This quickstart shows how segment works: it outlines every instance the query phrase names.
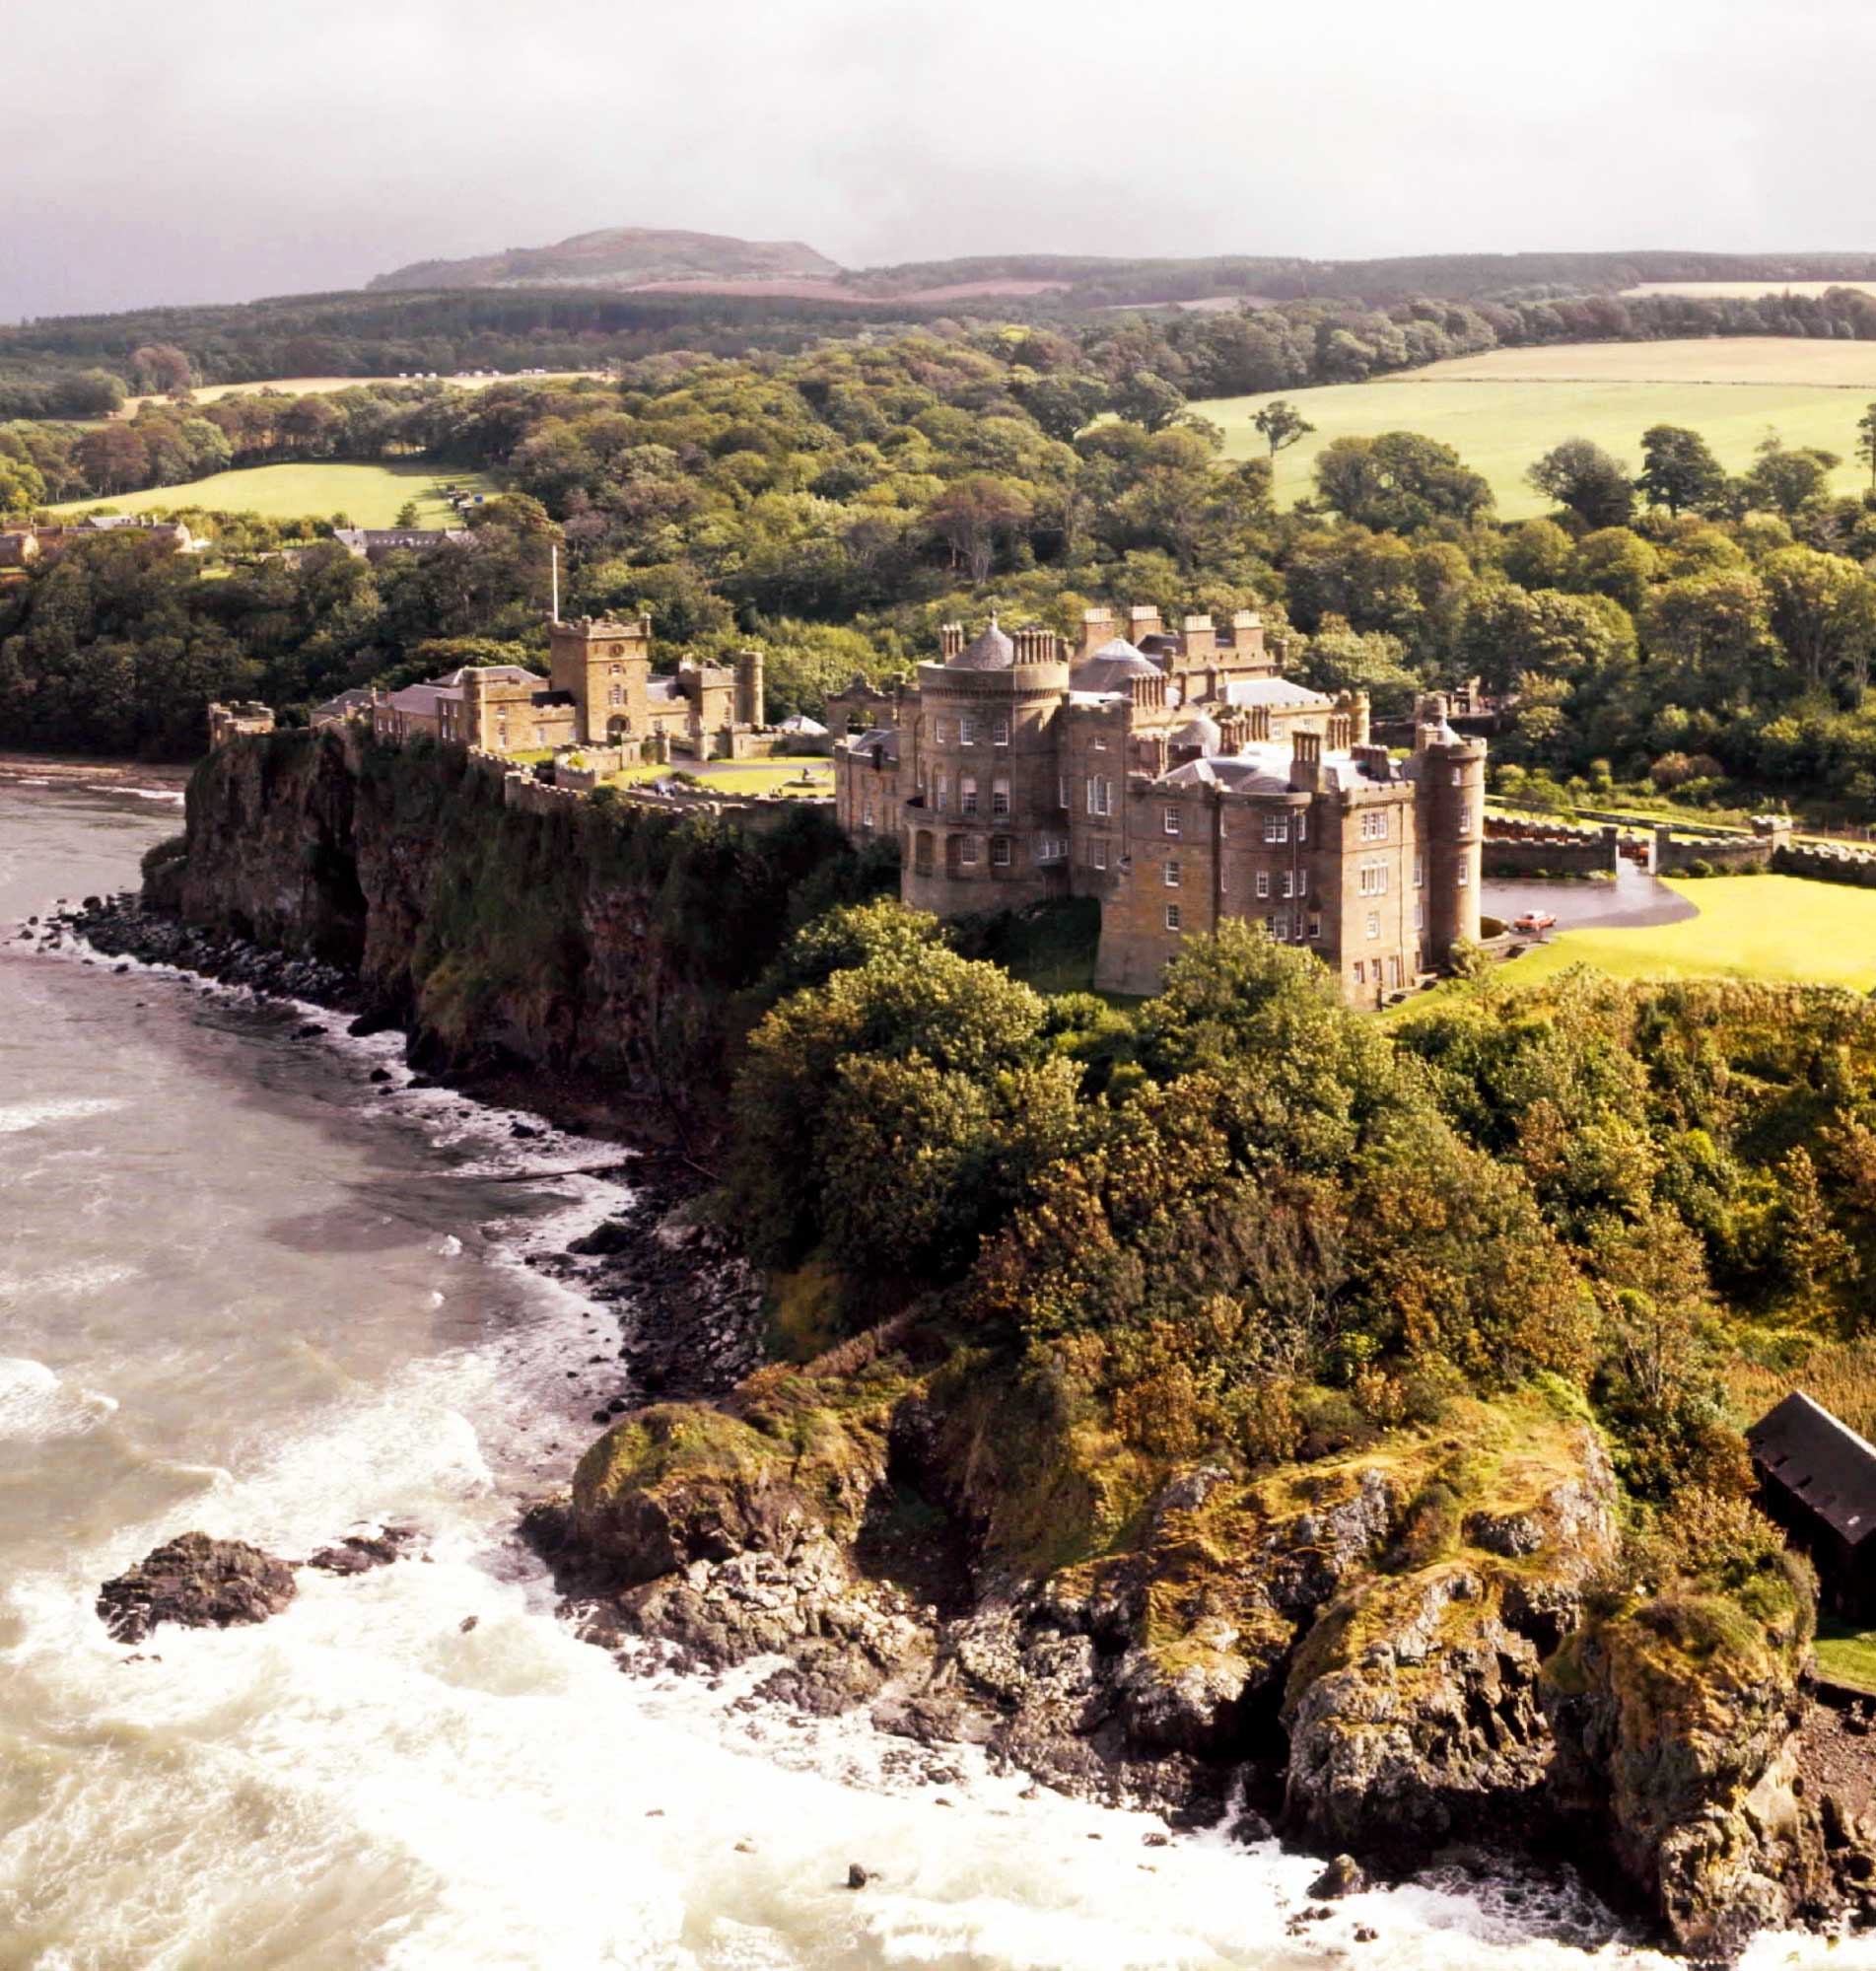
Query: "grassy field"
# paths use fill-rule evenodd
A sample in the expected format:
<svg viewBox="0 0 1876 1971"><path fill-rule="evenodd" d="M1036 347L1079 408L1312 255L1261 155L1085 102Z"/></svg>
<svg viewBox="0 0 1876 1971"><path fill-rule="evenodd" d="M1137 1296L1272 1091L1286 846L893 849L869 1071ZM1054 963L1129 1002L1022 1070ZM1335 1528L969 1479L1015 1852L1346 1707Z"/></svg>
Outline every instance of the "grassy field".
<svg viewBox="0 0 1876 1971"><path fill-rule="evenodd" d="M1671 888L1697 905L1699 917L1664 926L1605 929L1587 928L1560 933L1489 974L1507 988L1538 983L1581 962L1623 978L1715 976L1839 986L1865 993L1876 988L1876 891L1778 875L1666 880ZM1406 1017L1465 988L1449 985L1411 997L1389 1017Z"/></svg>
<svg viewBox="0 0 1876 1971"><path fill-rule="evenodd" d="M191 392L194 402L203 405L228 396L269 391L289 395L328 393L370 385L427 381L416 376L337 377L313 376L200 387ZM520 381L539 383L608 375L603 371L553 372L529 379L496 376L451 375L434 380L459 388L480 389L497 383ZM130 416L143 403L166 403L170 400L161 394L128 397L123 415Z"/></svg>
<svg viewBox="0 0 1876 1971"><path fill-rule="evenodd" d="M231 513L250 512L275 519L345 514L352 526L391 527L405 501L415 501L422 527L452 525L452 515L437 489L447 482L496 492L494 483L483 475L444 471L425 461L380 464L323 462L276 464L224 472L198 481L119 495L109 500L70 501L52 511L66 515L105 507L126 514L194 508Z"/></svg>
<svg viewBox="0 0 1876 1971"><path fill-rule="evenodd" d="M621 785L658 780L682 772L693 776L712 789L740 794L784 794L805 798L831 798L833 791L832 763L824 758L727 761L698 766L682 759L667 765L651 764L629 767L613 778ZM803 770L815 776L812 786L801 785Z"/></svg>
<svg viewBox="0 0 1876 1971"><path fill-rule="evenodd" d="M1876 1694L1876 1632L1850 1630L1833 1617L1821 1619L1815 1647L1820 1670L1824 1676Z"/></svg>
<svg viewBox="0 0 1876 1971"><path fill-rule="evenodd" d="M1769 338L1593 345L1499 351L1362 384L1282 391L1317 429L1277 460L1277 495L1287 504L1314 491L1310 467L1319 449L1338 437L1410 429L1448 444L1492 482L1501 516L1516 519L1542 514L1551 504L1523 481L1528 466L1562 439L1587 436L1638 471L1640 434L1656 421L1686 425L1701 431L1729 470L1745 470L1757 444L1772 429L1788 444L1821 446L1849 461L1858 418L1876 394L1876 345ZM1224 429L1229 458L1262 457L1264 447L1250 420L1268 396L1209 400L1194 407ZM1869 476L1861 465L1846 461L1834 476L1840 491L1859 492Z"/></svg>
<svg viewBox="0 0 1876 1971"><path fill-rule="evenodd" d="M1702 299L1757 298L1786 294L1816 298L1835 288L1842 288L1876 295L1876 283L1846 280L1837 281L1820 280L1767 281L1741 281L1641 283L1621 292L1630 297L1668 295Z"/></svg>

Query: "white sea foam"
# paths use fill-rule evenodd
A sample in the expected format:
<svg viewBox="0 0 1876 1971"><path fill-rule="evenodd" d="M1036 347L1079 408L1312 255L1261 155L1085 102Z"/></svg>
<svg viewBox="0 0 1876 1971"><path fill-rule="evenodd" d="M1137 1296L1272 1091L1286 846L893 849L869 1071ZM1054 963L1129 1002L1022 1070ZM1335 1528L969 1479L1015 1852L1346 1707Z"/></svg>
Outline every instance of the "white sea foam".
<svg viewBox="0 0 1876 1971"><path fill-rule="evenodd" d="M79 1120L120 1109L125 1105L121 1100L105 1097L49 1097L0 1104L0 1135L20 1133L57 1123Z"/></svg>
<svg viewBox="0 0 1876 1971"><path fill-rule="evenodd" d="M32 1358L0 1358L0 1441L33 1443L82 1435L94 1429L119 1407L114 1398L66 1381L46 1365Z"/></svg>

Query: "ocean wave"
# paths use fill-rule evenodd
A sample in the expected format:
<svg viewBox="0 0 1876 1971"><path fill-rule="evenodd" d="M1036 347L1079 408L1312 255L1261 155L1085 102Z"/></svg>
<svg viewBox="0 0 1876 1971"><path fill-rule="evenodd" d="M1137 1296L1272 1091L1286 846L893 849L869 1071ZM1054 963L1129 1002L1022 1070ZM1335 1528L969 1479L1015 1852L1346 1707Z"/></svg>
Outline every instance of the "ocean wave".
<svg viewBox="0 0 1876 1971"><path fill-rule="evenodd" d="M110 1112L125 1106L120 1099L106 1097L47 1097L0 1105L0 1135L19 1133L51 1123L83 1119L94 1115Z"/></svg>
<svg viewBox="0 0 1876 1971"><path fill-rule="evenodd" d="M0 1441L33 1443L82 1435L94 1429L118 1408L116 1399L66 1381L46 1365L31 1358L0 1358Z"/></svg>

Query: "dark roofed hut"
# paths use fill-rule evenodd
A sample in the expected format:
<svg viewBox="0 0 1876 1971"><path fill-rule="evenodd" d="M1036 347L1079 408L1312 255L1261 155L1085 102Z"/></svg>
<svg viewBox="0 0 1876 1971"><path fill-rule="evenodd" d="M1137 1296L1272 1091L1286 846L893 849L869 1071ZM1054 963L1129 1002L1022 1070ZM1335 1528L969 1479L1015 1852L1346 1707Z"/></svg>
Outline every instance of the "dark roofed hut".
<svg viewBox="0 0 1876 1971"><path fill-rule="evenodd" d="M1876 1620L1876 1447L1802 1392L1792 1392L1746 1433L1759 1478L1762 1506L1812 1559L1818 1570L1822 1602L1830 1610L1859 1623Z"/></svg>

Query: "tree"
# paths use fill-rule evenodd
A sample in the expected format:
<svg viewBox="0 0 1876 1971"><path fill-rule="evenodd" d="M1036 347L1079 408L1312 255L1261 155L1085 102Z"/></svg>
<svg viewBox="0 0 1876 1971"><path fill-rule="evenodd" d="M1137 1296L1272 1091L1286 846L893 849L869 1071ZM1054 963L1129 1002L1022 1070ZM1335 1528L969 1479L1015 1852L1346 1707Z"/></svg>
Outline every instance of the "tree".
<svg viewBox="0 0 1876 1971"><path fill-rule="evenodd" d="M1767 659L1775 656L1766 584L1751 569L1723 567L1661 584L1650 593L1640 620L1651 660L1671 660L1681 674L1669 673L1662 688L1683 703L1719 705L1749 692L1762 679Z"/></svg>
<svg viewBox="0 0 1876 1971"><path fill-rule="evenodd" d="M1186 398L1176 386L1151 371L1142 371L1129 376L1115 388L1112 398L1113 407L1123 418L1141 425L1150 432L1160 431L1173 422L1185 408Z"/></svg>
<svg viewBox="0 0 1876 1971"><path fill-rule="evenodd" d="M1608 453L1587 439L1573 438L1561 443L1528 470L1527 480L1536 489L1577 515L1587 528L1597 528L1626 526L1633 511L1633 491L1623 466Z"/></svg>
<svg viewBox="0 0 1876 1971"><path fill-rule="evenodd" d="M1410 532L1442 520L1469 522L1486 514L1494 503L1490 483L1465 465L1452 448L1410 432L1392 432L1374 438L1349 437L1335 440L1318 455L1314 471L1322 500L1346 519L1378 531Z"/></svg>
<svg viewBox="0 0 1876 1971"><path fill-rule="evenodd" d="M924 518L929 528L949 548L953 567L963 564L974 587L988 580L999 544L1027 528L1032 518L1032 506L1024 488L1014 482L987 474L974 474L953 481L928 504Z"/></svg>
<svg viewBox="0 0 1876 1971"><path fill-rule="evenodd" d="M1662 424L1650 427L1642 436L1643 467L1635 486L1652 506L1665 506L1674 517L1686 511L1704 512L1716 507L1723 493L1726 475L1702 436L1691 429Z"/></svg>
<svg viewBox="0 0 1876 1971"><path fill-rule="evenodd" d="M415 501L405 501L397 511L393 525L400 529L413 529L419 526L419 515Z"/></svg>
<svg viewBox="0 0 1876 1971"><path fill-rule="evenodd" d="M188 356L174 344L150 344L138 348L132 358L132 375L141 392L180 397L186 395L192 385L192 372Z"/></svg>
<svg viewBox="0 0 1876 1971"><path fill-rule="evenodd" d="M1806 547L1792 545L1768 556L1761 568L1769 598L1772 624L1789 659L1810 688L1822 687L1840 665L1854 666L1859 651L1865 676L1869 647L1876 624L1876 594L1869 577L1850 561Z"/></svg>
<svg viewBox="0 0 1876 1971"><path fill-rule="evenodd" d="M1789 519L1828 489L1829 475L1841 461L1838 455L1815 448L1785 448L1775 435L1768 437L1757 449L1756 462L1743 479L1742 492L1751 506L1775 512Z"/></svg>
<svg viewBox="0 0 1876 1971"><path fill-rule="evenodd" d="M1651 545L1627 528L1615 527L1590 531L1578 544L1574 558L1572 587L1613 598L1633 615L1639 612L1647 590L1659 571L1659 557Z"/></svg>
<svg viewBox="0 0 1876 1971"><path fill-rule="evenodd" d="M1266 440L1273 465L1278 452L1295 444L1315 430L1290 403L1281 398L1272 400L1259 409L1253 419L1254 426Z"/></svg>

